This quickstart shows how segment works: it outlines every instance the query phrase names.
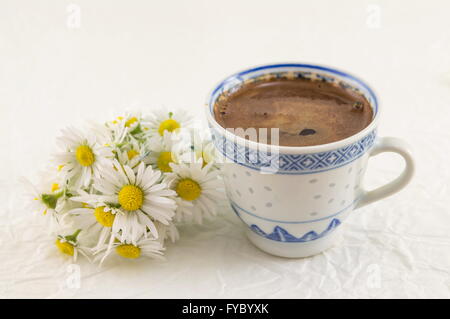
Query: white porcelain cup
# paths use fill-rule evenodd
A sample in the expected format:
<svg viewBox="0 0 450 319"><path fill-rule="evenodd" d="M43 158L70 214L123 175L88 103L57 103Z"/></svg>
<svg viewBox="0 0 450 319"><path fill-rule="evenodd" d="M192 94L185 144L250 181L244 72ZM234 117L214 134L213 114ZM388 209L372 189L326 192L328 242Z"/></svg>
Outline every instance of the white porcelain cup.
<svg viewBox="0 0 450 319"><path fill-rule="evenodd" d="M207 102L207 118L216 149L227 159L223 169L223 174L227 195L234 211L247 227L247 234L250 241L261 250L274 255L286 257L306 257L319 253L333 245L344 221L352 211L393 194L405 187L412 178L414 170L414 162L408 145L396 137L377 137L377 127L380 115L380 107L377 97L369 86L359 79L347 73L330 68L316 65L287 63L256 67L229 76L214 88ZM270 146L240 137L220 126L214 118L214 102L225 93L236 90L244 83L260 80L262 77L296 77L331 82L363 94L372 106L374 115L373 121L365 129L350 137L339 141L323 145L300 147ZM392 152L400 154L406 163L404 170L396 179L374 190L367 191L362 184L369 157L374 156L383 152Z"/></svg>

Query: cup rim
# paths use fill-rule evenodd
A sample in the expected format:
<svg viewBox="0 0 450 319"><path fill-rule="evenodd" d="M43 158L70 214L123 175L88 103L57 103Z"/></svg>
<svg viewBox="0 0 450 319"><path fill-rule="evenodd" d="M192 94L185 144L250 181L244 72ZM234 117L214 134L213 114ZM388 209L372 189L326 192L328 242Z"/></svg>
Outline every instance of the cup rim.
<svg viewBox="0 0 450 319"><path fill-rule="evenodd" d="M339 148L352 144L360 140L376 128L380 115L381 108L378 96L374 90L364 81L358 77L350 73L333 67L311 63L289 62L277 63L263 64L249 68L243 69L228 76L216 84L207 96L206 107L206 116L210 125L223 136L234 141L238 144L242 146L257 150L263 147L274 147L278 152L286 154L320 153ZM364 129L353 135L341 140L324 144L309 146L277 146L253 141L245 139L228 131L218 123L214 117L214 112L211 106L212 98L218 89L232 79L256 71L266 69L282 68L283 67L288 67L309 68L327 72L352 80L365 89L372 96L376 110L375 115L371 123Z"/></svg>

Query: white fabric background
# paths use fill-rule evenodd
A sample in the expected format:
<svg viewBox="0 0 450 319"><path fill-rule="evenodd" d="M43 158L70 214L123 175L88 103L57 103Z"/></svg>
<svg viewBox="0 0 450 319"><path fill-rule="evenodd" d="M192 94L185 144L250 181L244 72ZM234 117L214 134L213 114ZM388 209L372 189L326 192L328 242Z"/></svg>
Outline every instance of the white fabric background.
<svg viewBox="0 0 450 319"><path fill-rule="evenodd" d="M448 1L284 1L110 1L74 0L0 1L0 297L9 298L176 297L228 297L295 298L306 297L331 298L450 297L450 172L448 156L450 152L450 26ZM79 125L85 119L106 119L111 113L137 102L157 107L162 105L186 108L202 116L204 99L215 83L232 72L254 65L281 61L303 61L335 66L359 75L371 83L380 96L384 108L379 133L404 138L414 147L417 163L417 173L412 183L403 192L353 213L344 225L344 234L338 245L321 255L306 259L292 260L273 257L257 250L246 240L239 220L223 202L220 216L202 226L181 227L181 240L168 249L166 263L143 260L132 262L110 262L101 269L82 261L80 288L68 288L73 266L57 253L40 220L24 209L22 190L17 181L19 176L32 176L47 163L59 130L69 124ZM394 178L403 166L402 160L388 153L370 161L367 184L373 187ZM67 26L67 5L76 3L81 10L81 27L73 30ZM376 29L370 13L380 10L380 26Z"/></svg>

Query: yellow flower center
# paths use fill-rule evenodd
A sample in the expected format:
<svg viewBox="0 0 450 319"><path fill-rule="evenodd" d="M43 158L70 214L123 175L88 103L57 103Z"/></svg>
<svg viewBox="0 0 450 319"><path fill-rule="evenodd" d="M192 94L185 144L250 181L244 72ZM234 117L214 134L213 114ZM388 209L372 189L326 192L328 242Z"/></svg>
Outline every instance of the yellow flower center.
<svg viewBox="0 0 450 319"><path fill-rule="evenodd" d="M170 132L172 132L180 128L180 125L176 120L172 119L168 119L162 122L161 123L158 130L159 134L162 136L164 135L164 131L166 130Z"/></svg>
<svg viewBox="0 0 450 319"><path fill-rule="evenodd" d="M161 152L157 160L157 167L163 172L172 172L172 168L170 167L169 163L173 163L172 154L171 152Z"/></svg>
<svg viewBox="0 0 450 319"><path fill-rule="evenodd" d="M104 208L106 207L102 206L101 207L97 207L94 211L94 215L98 223L105 227L112 227L114 222L115 216L114 214L109 211L105 211Z"/></svg>
<svg viewBox="0 0 450 319"><path fill-rule="evenodd" d="M133 117L131 118L125 122L125 127L129 127L134 123L138 121L139 120L135 117Z"/></svg>
<svg viewBox="0 0 450 319"><path fill-rule="evenodd" d="M128 159L131 160L137 155L140 153L135 150L131 149L132 150L127 151Z"/></svg>
<svg viewBox="0 0 450 319"><path fill-rule="evenodd" d="M86 145L80 145L76 150L76 158L80 165L85 166L90 166L94 163L95 159L95 157L90 147Z"/></svg>
<svg viewBox="0 0 450 319"><path fill-rule="evenodd" d="M139 247L129 244L123 244L116 247L116 253L125 258L134 259L140 257L140 253L141 251Z"/></svg>
<svg viewBox="0 0 450 319"><path fill-rule="evenodd" d="M57 171L61 171L64 166L65 165L58 165L57 170Z"/></svg>
<svg viewBox="0 0 450 319"><path fill-rule="evenodd" d="M61 242L58 238L55 243L57 248L63 253L68 255L73 256L74 254L74 246L71 244L67 242Z"/></svg>
<svg viewBox="0 0 450 319"><path fill-rule="evenodd" d="M128 211L132 211L137 210L142 206L143 202L143 194L142 190L138 187L134 185L125 185L120 191L118 195L118 201L122 208Z"/></svg>
<svg viewBox="0 0 450 319"><path fill-rule="evenodd" d="M51 187L51 191L53 192L59 189L59 184L55 183L53 183Z"/></svg>
<svg viewBox="0 0 450 319"><path fill-rule="evenodd" d="M192 201L198 198L201 194L201 188L199 184L195 181L189 178L186 178L179 181L176 187L176 191L179 196L183 199L185 200Z"/></svg>

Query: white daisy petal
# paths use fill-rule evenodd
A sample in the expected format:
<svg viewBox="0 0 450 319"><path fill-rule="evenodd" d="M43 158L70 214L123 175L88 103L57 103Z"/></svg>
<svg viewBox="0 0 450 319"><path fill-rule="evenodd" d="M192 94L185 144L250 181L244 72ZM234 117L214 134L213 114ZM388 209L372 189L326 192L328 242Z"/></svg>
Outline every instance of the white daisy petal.
<svg viewBox="0 0 450 319"><path fill-rule="evenodd" d="M135 174L132 169L128 166L124 165L123 168L127 177L131 184L135 185L136 178Z"/></svg>

